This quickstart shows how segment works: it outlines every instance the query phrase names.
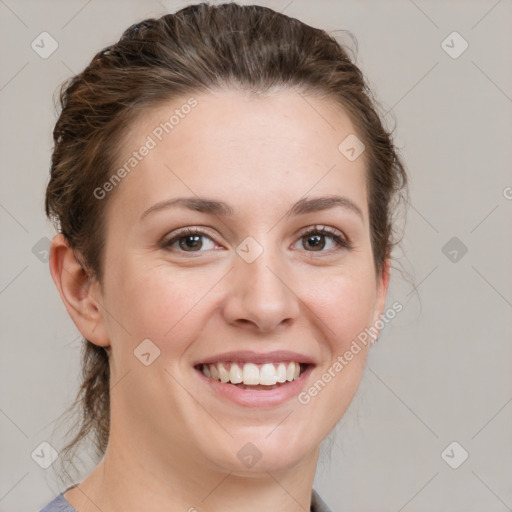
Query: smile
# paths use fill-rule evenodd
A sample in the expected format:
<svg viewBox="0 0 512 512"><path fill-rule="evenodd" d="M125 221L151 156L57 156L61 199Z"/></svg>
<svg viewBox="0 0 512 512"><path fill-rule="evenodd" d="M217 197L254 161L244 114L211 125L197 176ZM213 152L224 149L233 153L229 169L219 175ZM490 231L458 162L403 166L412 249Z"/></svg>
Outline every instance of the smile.
<svg viewBox="0 0 512 512"><path fill-rule="evenodd" d="M300 375L304 370L306 365L296 362L286 362L258 364L249 362L245 363L218 362L210 364L201 364L200 368L203 374L223 383L228 383L238 385L243 389L251 388L256 390L273 389L277 384L281 384L298 379Z"/></svg>
<svg viewBox="0 0 512 512"><path fill-rule="evenodd" d="M205 387L204 392L211 393L220 400L246 407L274 407L285 403L295 398L305 387L311 373L316 365L310 362L299 362L279 357L279 361L272 361L268 355L263 361L246 362L238 356L235 360L218 360L195 364L194 368L200 380Z"/></svg>

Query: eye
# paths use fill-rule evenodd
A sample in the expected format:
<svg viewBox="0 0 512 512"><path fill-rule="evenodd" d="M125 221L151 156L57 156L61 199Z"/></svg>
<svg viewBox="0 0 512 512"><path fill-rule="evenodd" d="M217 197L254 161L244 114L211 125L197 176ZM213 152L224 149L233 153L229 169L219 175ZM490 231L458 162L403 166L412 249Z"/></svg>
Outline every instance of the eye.
<svg viewBox="0 0 512 512"><path fill-rule="evenodd" d="M171 238L163 240L161 247L168 250L189 253L195 253L202 252L201 249L215 249L216 244L210 236L196 228L186 228L173 235ZM329 238L335 247L334 250L351 249L352 247L349 241L338 231L332 228L315 226L301 234L299 240L303 240L302 247L307 250L309 246L312 250L307 252L331 252L328 250L323 250L326 246L325 238ZM205 244L202 239L208 240L210 242Z"/></svg>
<svg viewBox="0 0 512 512"><path fill-rule="evenodd" d="M321 227L315 226L314 228L302 233L300 238L303 242L302 245L305 250L308 246L313 248L313 250L307 252L330 252L322 250L326 247L325 237L330 238L336 247L334 250L351 249L352 247L350 243L341 233L334 229L329 227Z"/></svg>
<svg viewBox="0 0 512 512"><path fill-rule="evenodd" d="M180 250L184 252L201 252L200 249L204 248L205 244L200 240L204 238L208 239L214 245L213 239L201 231L193 228L187 228L175 234L172 238L163 241L162 246L163 248L173 250ZM179 249L172 247L178 245ZM205 247L208 249L212 249L213 247Z"/></svg>

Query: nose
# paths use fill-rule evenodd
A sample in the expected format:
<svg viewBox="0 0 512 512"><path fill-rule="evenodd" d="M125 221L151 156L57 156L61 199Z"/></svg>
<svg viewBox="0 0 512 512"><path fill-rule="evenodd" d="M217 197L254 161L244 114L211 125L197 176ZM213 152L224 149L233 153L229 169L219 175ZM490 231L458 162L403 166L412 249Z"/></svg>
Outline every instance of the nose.
<svg viewBox="0 0 512 512"><path fill-rule="evenodd" d="M255 261L249 263L237 255L233 264L233 268L229 276L229 286L223 310L225 320L232 325L265 333L271 332L282 325L294 323L300 312L299 298L294 290L294 284L291 280L290 273L277 255L269 250L264 250Z"/></svg>

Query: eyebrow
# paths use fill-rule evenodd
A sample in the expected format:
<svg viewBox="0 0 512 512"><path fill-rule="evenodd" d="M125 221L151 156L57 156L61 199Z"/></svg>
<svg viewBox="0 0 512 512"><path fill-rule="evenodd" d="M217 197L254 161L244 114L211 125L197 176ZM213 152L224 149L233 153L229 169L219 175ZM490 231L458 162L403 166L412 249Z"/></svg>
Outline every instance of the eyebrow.
<svg viewBox="0 0 512 512"><path fill-rule="evenodd" d="M143 212L140 218L142 220L151 213L175 207L180 207L199 212L227 217L233 217L234 211L227 203L220 201L197 197L180 197L175 199L160 201ZM335 195L331 195L314 198L303 198L298 201L286 212L285 217L296 216L329 209L336 207L340 207L359 216L363 221L364 217L361 208L349 198Z"/></svg>

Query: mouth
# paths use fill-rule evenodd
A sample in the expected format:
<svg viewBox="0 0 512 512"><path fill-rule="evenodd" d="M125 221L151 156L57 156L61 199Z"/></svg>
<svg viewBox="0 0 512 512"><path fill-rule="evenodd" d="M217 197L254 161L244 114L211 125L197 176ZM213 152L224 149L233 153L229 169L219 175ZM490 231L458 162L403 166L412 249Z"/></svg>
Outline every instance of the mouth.
<svg viewBox="0 0 512 512"><path fill-rule="evenodd" d="M260 363L237 361L218 361L207 363L200 363L193 366L202 382L207 385L207 389L219 397L243 406L251 407L276 406L296 396L304 388L306 380L313 369L315 364L296 361L280 361Z"/></svg>
<svg viewBox="0 0 512 512"><path fill-rule="evenodd" d="M245 363L225 361L221 362L206 364L202 363L195 366L195 369L199 371L208 378L212 379L219 382L234 385L240 389L256 391L260 391L271 390L283 386L300 378L311 364L292 361L258 364L250 362Z"/></svg>

